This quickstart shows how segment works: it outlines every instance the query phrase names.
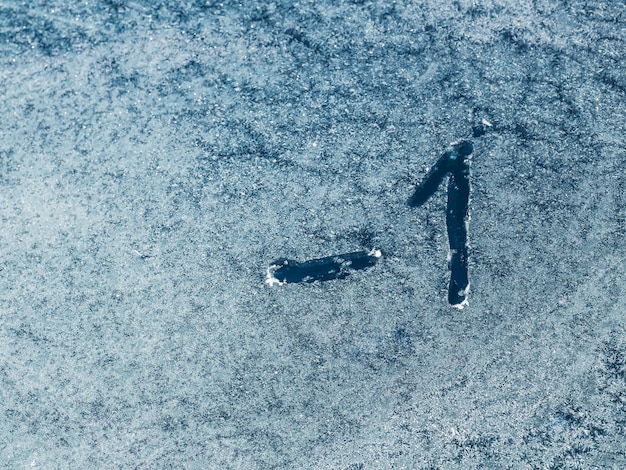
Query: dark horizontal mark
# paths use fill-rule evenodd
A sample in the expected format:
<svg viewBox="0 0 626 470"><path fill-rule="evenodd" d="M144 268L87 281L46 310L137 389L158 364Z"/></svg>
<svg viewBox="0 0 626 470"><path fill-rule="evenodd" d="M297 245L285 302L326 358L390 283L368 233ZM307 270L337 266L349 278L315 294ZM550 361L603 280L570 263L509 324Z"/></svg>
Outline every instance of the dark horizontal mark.
<svg viewBox="0 0 626 470"><path fill-rule="evenodd" d="M280 259L276 261L268 268L266 281L271 287L275 284L282 285L288 283L308 283L316 281L322 281L338 279L342 279L348 276L352 272L374 266L381 256L380 250L372 250L370 251L362 251L325 257L301 262L285 259Z"/></svg>
<svg viewBox="0 0 626 470"><path fill-rule="evenodd" d="M449 174L446 214L446 220L450 251L449 268L451 272L448 294L448 301L452 305L462 309L467 303L467 296L469 292L467 240L467 222L470 187L469 180L470 172L467 158L473 151L473 144L469 141L462 141L452 146L451 150L443 154L429 171L424 179L418 186L407 202L412 207L418 207L427 201L435 192L445 177Z"/></svg>

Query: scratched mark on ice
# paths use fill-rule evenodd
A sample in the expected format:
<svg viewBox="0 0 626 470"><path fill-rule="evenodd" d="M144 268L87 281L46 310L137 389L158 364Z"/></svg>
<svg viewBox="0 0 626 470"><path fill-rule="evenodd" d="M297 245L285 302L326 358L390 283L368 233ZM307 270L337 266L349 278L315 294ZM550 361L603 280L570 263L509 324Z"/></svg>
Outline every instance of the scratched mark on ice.
<svg viewBox="0 0 626 470"><path fill-rule="evenodd" d="M409 199L408 204L412 207L418 207L426 202L435 192L445 177L449 175L446 212L446 221L450 252L449 259L450 279L448 293L448 300L451 305L461 309L468 304L467 297L469 292L467 234L468 228L468 210L470 187L469 181L470 171L467 158L473 151L473 144L469 141L461 141L453 145L452 149L444 153L430 170Z"/></svg>
<svg viewBox="0 0 626 470"><path fill-rule="evenodd" d="M277 260L268 268L267 273L266 282L269 286L278 285L283 285L289 283L307 283L345 278L352 272L374 266L381 256L380 250L373 250L369 251L362 251L331 256L300 262L294 260L282 259Z"/></svg>

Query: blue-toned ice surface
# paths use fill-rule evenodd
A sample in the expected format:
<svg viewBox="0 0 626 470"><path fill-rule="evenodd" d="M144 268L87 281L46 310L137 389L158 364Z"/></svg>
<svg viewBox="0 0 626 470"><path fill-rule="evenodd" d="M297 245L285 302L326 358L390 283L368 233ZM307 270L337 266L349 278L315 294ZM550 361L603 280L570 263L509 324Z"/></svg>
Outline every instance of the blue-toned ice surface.
<svg viewBox="0 0 626 470"><path fill-rule="evenodd" d="M626 5L623 0L285 1L280 2L0 0L0 464L3 468L270 469L624 468L626 464L626 71ZM405 203L432 164L455 140L472 138L469 243L470 305L461 311L449 306L444 186L419 209ZM341 280L267 287L265 270L277 257L304 260L376 248L384 252L377 265ZM473 139L472 129L483 124L488 132Z"/></svg>

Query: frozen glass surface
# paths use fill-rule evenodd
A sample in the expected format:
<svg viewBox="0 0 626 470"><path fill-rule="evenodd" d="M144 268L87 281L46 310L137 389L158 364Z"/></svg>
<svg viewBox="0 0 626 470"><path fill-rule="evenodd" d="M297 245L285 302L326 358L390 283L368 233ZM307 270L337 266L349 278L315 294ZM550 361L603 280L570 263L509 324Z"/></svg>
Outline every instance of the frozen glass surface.
<svg viewBox="0 0 626 470"><path fill-rule="evenodd" d="M263 469L626 468L626 258L626 3L622 0L344 1L142 1L0 0L0 466L11 468ZM445 182L420 207L409 207L407 199L450 145L471 139L468 250L470 293L464 310L450 308ZM265 282L268 266L279 258L304 261L372 250L383 252L377 262L342 279L270 286Z"/></svg>

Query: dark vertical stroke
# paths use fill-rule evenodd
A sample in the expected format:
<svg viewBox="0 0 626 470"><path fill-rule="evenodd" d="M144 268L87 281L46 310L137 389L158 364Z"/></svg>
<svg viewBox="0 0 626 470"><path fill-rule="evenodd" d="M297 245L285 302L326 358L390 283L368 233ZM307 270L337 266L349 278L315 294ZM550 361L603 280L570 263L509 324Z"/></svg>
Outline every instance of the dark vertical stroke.
<svg viewBox="0 0 626 470"><path fill-rule="evenodd" d="M462 157L457 164L450 177L448 185L448 197L446 211L446 221L450 250L450 257L449 266L451 273L448 295L450 305L461 305L465 300L469 284L468 275L467 232L467 222L469 198L469 167Z"/></svg>
<svg viewBox="0 0 626 470"><path fill-rule="evenodd" d="M470 190L469 177L469 165L466 158L473 152L473 144L467 140L454 145L452 150L443 154L431 169L409 199L408 204L412 207L417 207L423 204L433 195L444 178L449 174L446 214L446 221L450 250L449 268L451 273L448 294L448 300L451 305L461 307L465 305L469 287L468 271L467 222Z"/></svg>

